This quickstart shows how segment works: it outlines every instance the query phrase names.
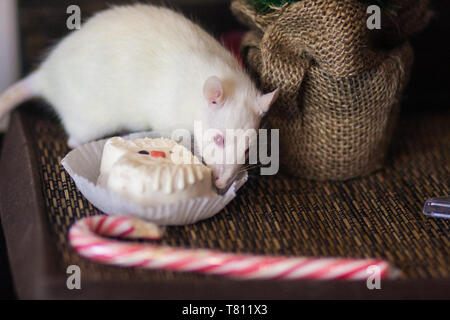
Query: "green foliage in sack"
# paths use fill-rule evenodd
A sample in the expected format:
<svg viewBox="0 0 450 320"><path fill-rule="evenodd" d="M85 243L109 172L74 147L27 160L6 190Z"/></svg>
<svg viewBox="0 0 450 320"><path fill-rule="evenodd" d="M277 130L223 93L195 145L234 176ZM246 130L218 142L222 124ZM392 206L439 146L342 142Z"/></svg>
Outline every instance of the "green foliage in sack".
<svg viewBox="0 0 450 320"><path fill-rule="evenodd" d="M267 13L273 11L274 8L280 7L287 3L289 4L303 0L248 0L257 10L263 13ZM368 5L376 5L392 14L394 14L395 9L398 8L398 4L395 3L395 0L358 0L358 1Z"/></svg>

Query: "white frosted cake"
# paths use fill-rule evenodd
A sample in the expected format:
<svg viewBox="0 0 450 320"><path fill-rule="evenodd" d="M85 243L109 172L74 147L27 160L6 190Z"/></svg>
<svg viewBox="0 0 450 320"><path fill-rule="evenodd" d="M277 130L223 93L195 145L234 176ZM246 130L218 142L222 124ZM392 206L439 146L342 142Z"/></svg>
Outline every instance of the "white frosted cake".
<svg viewBox="0 0 450 320"><path fill-rule="evenodd" d="M208 196L213 194L211 169L202 164L190 151L172 140L163 138L153 139L148 138L133 140L126 140L119 137L115 137L108 140L104 147L98 181L98 185L121 195L125 198L144 206L153 206L196 197Z"/></svg>

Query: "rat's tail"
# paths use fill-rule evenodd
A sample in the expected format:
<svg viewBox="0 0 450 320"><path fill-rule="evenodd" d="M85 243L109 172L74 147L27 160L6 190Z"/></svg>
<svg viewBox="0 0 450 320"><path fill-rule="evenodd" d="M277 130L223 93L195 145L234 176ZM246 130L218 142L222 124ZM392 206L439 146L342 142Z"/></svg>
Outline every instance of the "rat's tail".
<svg viewBox="0 0 450 320"><path fill-rule="evenodd" d="M36 88L36 81L37 73L32 73L32 74L16 83L6 90L0 97L0 118L2 118L6 113L22 103L38 95Z"/></svg>

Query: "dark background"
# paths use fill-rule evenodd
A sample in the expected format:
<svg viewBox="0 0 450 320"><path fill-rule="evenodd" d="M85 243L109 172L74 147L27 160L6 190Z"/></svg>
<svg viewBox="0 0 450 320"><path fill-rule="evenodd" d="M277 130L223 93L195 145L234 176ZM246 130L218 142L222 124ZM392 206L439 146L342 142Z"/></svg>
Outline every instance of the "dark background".
<svg viewBox="0 0 450 320"><path fill-rule="evenodd" d="M410 83L406 92L402 109L402 116L407 116L411 113L426 112L432 109L448 109L450 104L449 93L450 85L449 81L450 67L449 55L450 15L450 1L435 0L433 4L434 16L428 28L411 40L415 50L416 58ZM24 75L38 65L46 51L50 47L67 32L66 25L67 16L65 12L68 5L77 4L81 7L84 21L93 12L106 8L108 4L132 3L137 1L115 0L85 0L81 1L71 0L21 0L19 17L20 21L23 70ZM168 0L164 1L141 1L145 2L161 2L180 9L216 36L226 31L241 28L236 20L232 17L227 0L183 0L173 1ZM15 299L7 258L6 248L0 224L0 299ZM2 137L0 133L0 155L1 153Z"/></svg>

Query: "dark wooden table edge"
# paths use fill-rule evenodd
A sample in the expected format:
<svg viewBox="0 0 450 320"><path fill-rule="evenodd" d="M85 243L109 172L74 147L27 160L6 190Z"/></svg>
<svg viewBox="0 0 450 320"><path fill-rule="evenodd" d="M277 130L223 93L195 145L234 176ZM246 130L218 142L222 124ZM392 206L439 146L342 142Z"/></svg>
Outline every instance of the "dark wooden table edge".
<svg viewBox="0 0 450 320"><path fill-rule="evenodd" d="M23 111L13 113L9 132L5 135L3 150L0 162L0 214L3 225L15 290L19 299L178 299L182 300L203 299L224 300L233 299L287 299L291 300L304 299L450 299L450 279L416 280L383 280L381 290L368 290L364 282L324 281L239 281L222 278L219 282L208 279L176 281L163 280L144 282L138 280L93 282L82 280L81 290L69 290L66 286L65 266L61 266L59 261L53 260L60 255L56 246L48 245L55 243L45 209L35 150L35 146L30 145L30 135L29 116ZM29 221L25 226L23 221Z"/></svg>

